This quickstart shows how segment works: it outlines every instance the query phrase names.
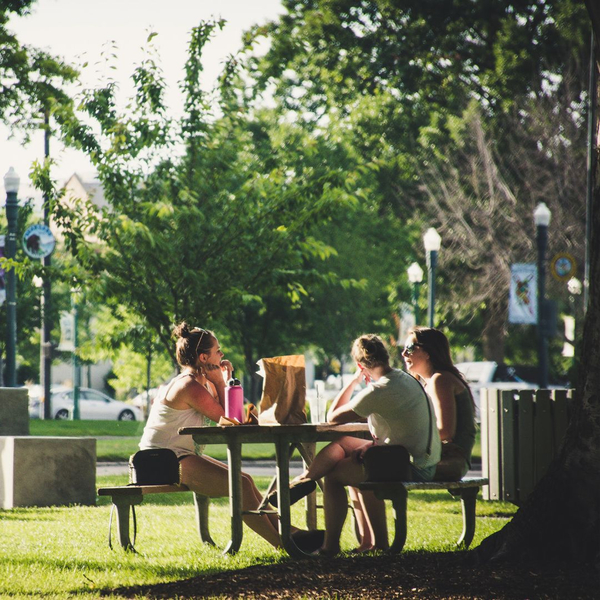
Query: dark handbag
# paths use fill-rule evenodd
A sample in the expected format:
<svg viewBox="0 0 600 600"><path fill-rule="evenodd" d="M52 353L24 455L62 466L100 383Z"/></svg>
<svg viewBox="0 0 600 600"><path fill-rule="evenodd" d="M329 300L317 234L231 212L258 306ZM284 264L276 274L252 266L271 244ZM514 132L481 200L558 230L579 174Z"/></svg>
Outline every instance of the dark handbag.
<svg viewBox="0 0 600 600"><path fill-rule="evenodd" d="M364 453L363 458L363 463L365 467L367 482L386 482L407 481L411 481L410 457L409 453L405 447L398 445L377 445L369 447Z"/></svg>
<svg viewBox="0 0 600 600"><path fill-rule="evenodd" d="M180 463L174 451L164 448L150 449L141 450L130 456L129 463L129 480L131 484L140 485L155 485L176 484L180 484Z"/></svg>
<svg viewBox="0 0 600 600"><path fill-rule="evenodd" d="M452 442L442 442L441 459L436 468L436 472L434 477L434 481L459 481L469 471L469 464L465 451L458 445Z"/></svg>

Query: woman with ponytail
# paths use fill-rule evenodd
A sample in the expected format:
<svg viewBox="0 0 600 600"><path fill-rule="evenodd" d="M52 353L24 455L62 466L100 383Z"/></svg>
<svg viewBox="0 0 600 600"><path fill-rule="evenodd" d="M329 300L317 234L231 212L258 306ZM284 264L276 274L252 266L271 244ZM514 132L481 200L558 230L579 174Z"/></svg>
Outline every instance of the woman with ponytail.
<svg viewBox="0 0 600 600"><path fill-rule="evenodd" d="M180 462L181 482L194 492L210 497L228 497L228 466L202 453L204 449L195 445L191 436L180 436L177 431L182 427L204 426L213 421L217 422L225 413L225 380L231 376L233 369L231 363L224 359L218 340L212 331L193 327L184 322L174 328L173 334L176 339L176 357L182 371L167 385L163 387L155 399L139 445L140 449L169 448L175 452ZM275 515L245 515L244 520L248 526L277 548L281 545ZM262 498L251 477L242 473L243 511L257 510Z"/></svg>

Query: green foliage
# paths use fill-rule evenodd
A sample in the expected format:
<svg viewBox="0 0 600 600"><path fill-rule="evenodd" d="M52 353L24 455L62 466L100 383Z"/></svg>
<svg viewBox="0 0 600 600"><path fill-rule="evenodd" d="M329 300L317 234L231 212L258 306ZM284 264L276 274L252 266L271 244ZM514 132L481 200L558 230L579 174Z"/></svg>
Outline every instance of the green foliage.
<svg viewBox="0 0 600 600"><path fill-rule="evenodd" d="M375 190L381 206L391 208L400 220L414 214L416 228L439 227L443 240L439 269L438 309L441 314L439 323L452 329L464 327L461 321L472 320L470 337L489 359L503 357L510 262L530 261L532 233L530 227L532 207L541 199L551 203L557 218L554 242L556 248L567 247L579 254L580 245L569 232L581 231L581 179L570 179L583 166L582 120L589 23L583 4L574 2L508 1L447 2L316 0L300 2L284 1L288 13L267 26L255 28L247 37L249 46L264 36L270 43L267 53L255 56L250 63L257 85L274 86L280 104L316 127L331 120L353 132L349 144L364 157L376 157L377 171ZM476 113L480 124L476 132L471 126Z"/></svg>
<svg viewBox="0 0 600 600"><path fill-rule="evenodd" d="M337 249L337 254L329 261L328 268L341 279L342 285L337 284L337 278L313 290L305 306L308 337L327 355L341 359L348 355L352 341L366 331L380 333L387 338L396 336L392 314L395 305L390 297L397 299L396 290L412 257L405 226L388 213L382 213L380 200L375 192L364 190L365 195L355 210L336 215L331 221L320 225L317 235L324 238Z"/></svg>
<svg viewBox="0 0 600 600"><path fill-rule="evenodd" d="M90 303L102 302L117 319L124 343L140 355L122 362L142 365L150 344L173 357L170 327L182 319L215 329L230 354L250 376L259 357L319 346L326 355L342 355L353 337L369 329L394 338L393 314L398 303L411 297L404 271L422 253L420 231L432 224L441 226L444 242L440 266L445 275L438 291L441 322L476 344L504 319L507 264L527 251L528 237L519 236L515 250L505 254L505 232L515 218L524 224L532 203L549 191L526 189L539 160L551 171L577 143L567 118L580 127L580 89L569 84L578 80L585 54L584 33L587 27L584 10L574 2L442 2L386 2L313 1L284 3L289 14L245 36L247 55L228 59L214 94L200 87L203 51L214 32L224 27L223 21L201 23L191 34L184 81L183 117L178 123L167 118L162 77L149 34L148 55L132 76L137 91L124 111L119 110L116 85L110 81L82 95L79 106L93 125L87 125L67 105L54 112L67 142L85 151L96 166L110 207L100 210L91 203L67 203L54 193L48 175L38 171L38 184L48 190L55 219L64 228L66 245L77 263L68 276L86 289ZM548 114L561 113L561 135L543 137L537 114ZM506 159L517 145L533 156L526 177L521 172L523 161ZM276 107L261 110L259 94L274 85ZM121 348L108 334L99 335L93 351ZM253 48L263 35L271 42L265 56L252 56ZM123 368L120 385L124 390L134 379L135 368ZM482 154L481 138L490 148L487 170L477 163ZM569 190L552 196L575 198L578 191L569 178ZM485 263L491 282L476 284ZM491 189L486 185L493 170L500 174ZM480 129L471 127L476 114Z"/></svg>
<svg viewBox="0 0 600 600"><path fill-rule="evenodd" d="M157 387L169 379L174 373L174 365L171 358L162 345L136 314L129 312L121 305L117 305L112 311L103 306L97 307L87 320L87 331L80 345L80 357L89 362L97 362L101 360L111 360L113 378L108 381L118 398L124 399L131 390L140 390Z"/></svg>
<svg viewBox="0 0 600 600"><path fill-rule="evenodd" d="M2 83L2 92L0 96L0 119L14 128L19 128L26 133L43 125L44 114L50 114L57 106L69 104L70 100L62 87L76 79L77 71L54 56L28 45L21 44L16 37L7 27L8 20L15 15L26 16L35 0L9 0L2 3L0 10L0 45L2 49L0 56L0 79Z"/></svg>
<svg viewBox="0 0 600 600"><path fill-rule="evenodd" d="M186 82L188 113L176 138L185 141L189 152L181 163L162 160L161 153L168 147L173 124L164 118L159 92L161 79L154 63L146 63L144 77L138 77L138 90L130 116L117 116L112 85L88 94L82 106L99 123L102 136L93 146L93 157L112 210L100 211L93 206L70 208L63 203L54 205L55 218L68 232L69 248L86 272L84 285L111 307L122 304L128 311L139 316L147 328L155 330L162 344L172 351L168 333L173 322L185 319L204 324L226 320L226 315L251 298L280 285L298 288L303 256L315 251L303 243L311 221L324 212L332 200L328 196L338 176L326 173L320 180L286 179L281 165L267 172L251 130L258 125L241 121L235 113L210 123L199 99L195 97L202 49L215 23L194 30ZM83 135L79 122L66 123L69 138L85 147L89 130ZM135 162L142 152L148 153L145 163L156 165L148 174ZM145 136L149 113L156 122L152 137ZM154 89L151 104L141 87Z"/></svg>
<svg viewBox="0 0 600 600"><path fill-rule="evenodd" d="M502 1L478 0L474 2L400 0L312 0L304 2L285 0L286 14L266 27L256 28L253 35L269 37L271 44L265 56L254 62L259 83L276 82L278 92L291 108L312 110L328 105L349 112L359 96L372 96L391 89L401 106L400 112L407 113L415 131L435 112L455 113L463 108L468 98L475 98L491 111L509 106L515 97L539 92L546 70L562 65L573 57L581 59L582 39L573 32L589 30L585 8L578 2L547 2L539 0Z"/></svg>
<svg viewBox="0 0 600 600"><path fill-rule="evenodd" d="M348 144L348 138L341 129L318 130L283 119L279 110L249 110L234 61L228 64L220 83L220 116L213 119L208 98L198 89L204 45L221 22L201 24L193 33L184 84L186 113L180 124L167 120L162 102L163 80L154 60L148 59L133 77L138 89L127 113L119 114L113 84L85 93L80 107L97 122L98 135L66 110L60 116L66 140L86 151L96 166L111 208L100 210L91 203L67 203L51 192L54 219L64 228L66 244L81 270L73 275L91 303L102 301L119 326L95 331L95 354L102 347L114 353L122 342L147 355L136 341L137 335L174 356L169 333L173 323L183 319L213 328L234 353L243 353L246 373L252 374L259 357L300 351L312 341L306 334L306 322L312 318L308 308L321 285L327 285L327 293L341 283L343 303L357 290L366 295L364 278L354 278L351 270L324 266L340 253L330 242L333 237L346 254L345 237L329 235L327 222L333 230L355 210L387 226L374 200L367 199L377 165L360 157ZM378 298L371 311L379 321L389 314L385 288L390 280L387 276L371 283ZM48 174L38 170L38 186L49 186ZM378 262L381 251L370 248L370 262ZM121 374L119 386L125 388L134 378ZM186 148L182 159L172 158L174 148ZM104 329L111 319L100 319ZM341 341L347 346L348 334Z"/></svg>

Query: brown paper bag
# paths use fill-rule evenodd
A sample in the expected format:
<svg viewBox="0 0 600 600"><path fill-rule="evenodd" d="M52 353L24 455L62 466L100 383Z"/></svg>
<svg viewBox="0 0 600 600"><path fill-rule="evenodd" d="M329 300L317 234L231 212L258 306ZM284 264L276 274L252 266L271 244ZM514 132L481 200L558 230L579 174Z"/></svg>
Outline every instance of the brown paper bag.
<svg viewBox="0 0 600 600"><path fill-rule="evenodd" d="M305 402L306 394L305 363L303 354L260 359L264 373L264 380L262 396L259 405L259 424L299 424L306 423Z"/></svg>

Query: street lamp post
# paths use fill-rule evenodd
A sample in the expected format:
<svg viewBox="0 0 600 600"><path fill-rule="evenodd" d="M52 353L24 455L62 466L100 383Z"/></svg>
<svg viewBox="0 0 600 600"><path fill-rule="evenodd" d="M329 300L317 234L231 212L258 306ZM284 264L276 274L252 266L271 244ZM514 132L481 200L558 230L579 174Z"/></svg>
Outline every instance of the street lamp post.
<svg viewBox="0 0 600 600"><path fill-rule="evenodd" d="M51 407L52 365L52 351L51 332L52 328L51 317L51 280L49 275L51 264L51 256L49 254L43 257L44 275L42 289L42 308L41 346L42 350L40 366L40 382L43 390L44 402L44 412L43 419L52 419ZM49 109L44 110L44 155L46 160L49 160L50 138ZM44 195L43 217L44 225L48 227L50 223L49 197L46 191Z"/></svg>
<svg viewBox="0 0 600 600"><path fill-rule="evenodd" d="M571 348L573 360L575 364L575 346L579 337L578 332L581 328L578 305L580 297L583 291L583 284L578 278L572 277L567 283L567 288L570 295L569 300L572 306L571 311L570 331L567 334L567 329L569 326L569 318L565 316L565 337L571 340Z"/></svg>
<svg viewBox="0 0 600 600"><path fill-rule="evenodd" d="M10 267L6 273L7 324L6 357L6 387L16 387L16 357L17 335L16 294L16 276L14 267ZM16 243L18 208L18 194L20 179L12 166L4 177L4 182L6 194L7 235L6 246L6 258L14 260L16 255Z"/></svg>
<svg viewBox="0 0 600 600"><path fill-rule="evenodd" d="M71 297L73 314L73 363L73 407L72 420L80 420L80 400L81 372L80 363L78 353L78 337L79 297L80 293L78 289L73 289Z"/></svg>
<svg viewBox="0 0 600 600"><path fill-rule="evenodd" d="M534 212L534 221L536 226L537 252L537 282L538 286L537 311L538 345L538 384L541 389L548 388L548 353L547 330L547 318L545 307L545 280L546 272L545 257L547 245L548 228L550 221L551 213L545 203L539 203Z"/></svg>
<svg viewBox="0 0 600 600"><path fill-rule="evenodd" d="M44 279L37 275L33 277L33 285L40 290L40 308L41 324L40 347L40 378L42 390L42 406L41 404L42 411L39 417L41 418L45 418L46 404L49 404L50 400L48 396L44 393L43 379L42 374L43 369L44 353L43 324L44 326L44 314L45 310L43 289Z"/></svg>
<svg viewBox="0 0 600 600"><path fill-rule="evenodd" d="M441 245L441 238L435 228L429 228L423 238L426 256L428 272L428 323L429 327L434 327L435 305L435 271L437 263L437 255Z"/></svg>
<svg viewBox="0 0 600 600"><path fill-rule="evenodd" d="M423 277L423 270L417 262L413 262L407 269L408 279L412 286L412 292L413 308L415 321L415 325L419 325L419 308L418 304L419 298L419 288L422 283Z"/></svg>

